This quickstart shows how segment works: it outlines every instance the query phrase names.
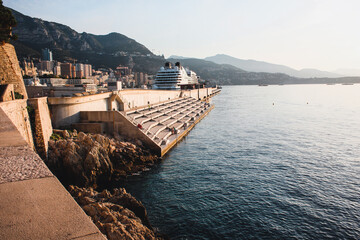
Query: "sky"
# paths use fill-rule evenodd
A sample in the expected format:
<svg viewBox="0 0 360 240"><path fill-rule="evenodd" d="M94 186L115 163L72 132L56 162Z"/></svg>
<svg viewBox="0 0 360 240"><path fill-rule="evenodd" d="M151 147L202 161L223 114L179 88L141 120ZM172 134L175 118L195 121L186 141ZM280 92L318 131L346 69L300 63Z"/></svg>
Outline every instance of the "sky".
<svg viewBox="0 0 360 240"><path fill-rule="evenodd" d="M79 32L86 32L96 34L107 34L111 32L118 32L134 39L145 46L156 54L163 54L167 57L174 55L189 57L202 58L219 54L225 54L242 59L250 59L285 65L299 70L305 68L315 68L320 70L331 71L342 68L349 69L360 69L360 1L356 0L180 0L176 1L154 0L47 0L3 0L3 4L26 15L64 24Z"/></svg>

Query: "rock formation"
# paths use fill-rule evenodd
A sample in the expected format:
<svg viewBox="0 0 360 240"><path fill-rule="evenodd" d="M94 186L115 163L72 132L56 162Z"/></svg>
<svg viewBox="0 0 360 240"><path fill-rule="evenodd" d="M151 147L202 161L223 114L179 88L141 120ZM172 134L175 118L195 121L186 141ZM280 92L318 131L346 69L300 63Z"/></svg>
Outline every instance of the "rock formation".
<svg viewBox="0 0 360 240"><path fill-rule="evenodd" d="M65 186L72 184L79 186L88 186L107 185L113 181L118 181L124 179L131 174L143 171L161 159L154 155L147 150L137 146L133 143L122 141L119 137L113 138L98 134L86 134L82 132L78 133L76 131L72 132L65 130L64 131L54 130L56 133L49 142L48 159L45 161L48 166ZM141 146L141 141L137 144Z"/></svg>
<svg viewBox="0 0 360 240"><path fill-rule="evenodd" d="M74 198L83 209L91 218L102 233L106 235L108 239L135 239L165 239L154 232L148 220L146 211L143 205L122 188L117 188L113 190L113 194L106 190L103 190L100 194L91 188L81 188L74 186L70 186L69 191Z"/></svg>

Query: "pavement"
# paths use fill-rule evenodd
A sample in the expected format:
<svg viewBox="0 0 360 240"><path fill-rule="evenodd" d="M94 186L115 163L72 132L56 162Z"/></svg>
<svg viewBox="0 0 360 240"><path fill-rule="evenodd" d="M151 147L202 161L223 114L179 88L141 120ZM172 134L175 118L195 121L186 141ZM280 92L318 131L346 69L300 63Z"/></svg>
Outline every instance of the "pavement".
<svg viewBox="0 0 360 240"><path fill-rule="evenodd" d="M0 239L61 239L106 239L91 220L47 167L41 159L28 145L4 111L0 110Z"/></svg>

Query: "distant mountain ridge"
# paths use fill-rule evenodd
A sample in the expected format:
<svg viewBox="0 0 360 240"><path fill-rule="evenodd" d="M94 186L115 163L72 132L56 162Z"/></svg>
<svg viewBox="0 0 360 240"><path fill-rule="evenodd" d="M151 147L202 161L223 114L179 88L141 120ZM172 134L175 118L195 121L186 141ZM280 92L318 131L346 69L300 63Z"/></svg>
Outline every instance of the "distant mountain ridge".
<svg viewBox="0 0 360 240"><path fill-rule="evenodd" d="M88 33L79 33L65 25L26 16L12 9L12 11L19 25L13 31L18 35L19 39L13 42L20 61L24 57L41 58L41 48L50 48L53 52L54 59L60 61L74 61L92 64L95 69L100 67L109 68L114 68L121 64L121 65L133 67L133 71L138 72L145 72L149 74L155 74L167 59L155 55L143 45L119 33L112 33L105 35L96 35ZM283 73L255 72L251 72L228 63L222 64L215 63L207 60L173 56L174 58L168 60L173 62L180 61L183 66L187 66L211 84L231 85L248 84L246 85L289 84L320 83L355 83L360 82L360 78L331 78L303 79L290 76Z"/></svg>
<svg viewBox="0 0 360 240"><path fill-rule="evenodd" d="M360 69L338 69L332 72L337 73L342 75L351 76L360 76Z"/></svg>
<svg viewBox="0 0 360 240"><path fill-rule="evenodd" d="M267 85L300 84L321 84L356 83L360 83L360 77L325 78L298 78L287 75L283 73L254 72L248 72L228 64L218 64L207 60L192 58L183 58L179 59L175 58L168 58L167 61L174 62L180 61L182 65L189 68L197 73L201 78L207 80L208 84L233 85Z"/></svg>
<svg viewBox="0 0 360 240"><path fill-rule="evenodd" d="M220 64L229 64L237 67L246 71L255 72L281 73L283 73L295 77L303 78L322 77L326 77L333 78L342 77L344 76L339 74L328 72L322 71L314 69L303 69L299 71L283 65L269 63L261 61L251 60L246 60L240 59L223 54L217 54L217 55L205 58L204 60L211 61Z"/></svg>

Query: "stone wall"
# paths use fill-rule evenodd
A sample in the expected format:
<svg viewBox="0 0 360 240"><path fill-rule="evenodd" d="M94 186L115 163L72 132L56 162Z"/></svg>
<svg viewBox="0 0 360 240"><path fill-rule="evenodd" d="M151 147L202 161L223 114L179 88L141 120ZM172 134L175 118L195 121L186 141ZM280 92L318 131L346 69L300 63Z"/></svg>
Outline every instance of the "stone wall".
<svg viewBox="0 0 360 240"><path fill-rule="evenodd" d="M27 100L20 99L22 100L16 100L5 102L0 102L0 107L6 115L11 121L15 126L20 133L24 140L34 149L34 145L31 128L28 111L27 110Z"/></svg>
<svg viewBox="0 0 360 240"><path fill-rule="evenodd" d="M25 100L26 98L27 100L27 93L24 85L23 80L21 73L21 71L17 57L14 46L10 44L7 43L3 45L0 45L0 84L14 84L14 91L19 93L23 95Z"/></svg>
<svg viewBox="0 0 360 240"><path fill-rule="evenodd" d="M28 99L28 105L32 107L34 111L34 123L33 132L36 149L39 155L44 159L47 157L48 147L48 142L53 131L51 121L49 109L47 103L47 97L38 98Z"/></svg>

